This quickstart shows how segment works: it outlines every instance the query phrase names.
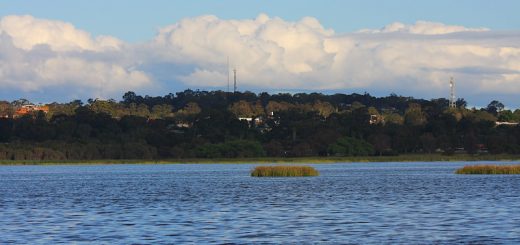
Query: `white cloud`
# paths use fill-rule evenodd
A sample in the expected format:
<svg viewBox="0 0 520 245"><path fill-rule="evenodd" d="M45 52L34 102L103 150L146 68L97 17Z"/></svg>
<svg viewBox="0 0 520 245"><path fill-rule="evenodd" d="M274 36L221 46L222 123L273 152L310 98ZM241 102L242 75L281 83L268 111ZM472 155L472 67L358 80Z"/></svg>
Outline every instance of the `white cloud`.
<svg viewBox="0 0 520 245"><path fill-rule="evenodd" d="M230 57L232 67L236 67L242 84L255 86L262 84L279 87L296 85L306 73L315 72L332 63L332 55L324 51L324 39L333 35L333 31L324 29L316 19L307 17L296 23L287 22L278 18L270 18L264 14L253 20L221 20L214 16L205 16L189 19L185 19L174 25L163 28L150 45L157 58L168 61L183 63L191 63L201 68L194 71L193 75L199 76L199 69L214 73L217 72L226 78L226 57ZM279 83L279 78L293 77L286 83ZM187 79L184 75L182 79Z"/></svg>
<svg viewBox="0 0 520 245"><path fill-rule="evenodd" d="M248 87L269 91L281 89L296 90L341 90L348 92L353 89L370 91L383 91L428 98L447 95L449 77L456 77L458 95L471 99L487 93L504 96L520 92L520 31L499 32L481 28L472 28L422 21L413 24L393 23L377 30L362 30L353 33L339 34L322 26L316 18L308 17L292 22L262 14L255 19L235 20L224 20L212 15L184 19L174 24L161 28L151 41L140 44L132 45L109 36L93 37L86 31L76 29L73 25L60 21L37 19L30 16L8 16L0 19L0 82L2 86L23 91L47 91L58 86L68 86L83 91L84 95L95 96L100 87L110 96L120 96L121 92L131 90L142 91L151 87L162 88L159 93L191 87L226 89L227 71L226 61L229 56L231 69L237 68L239 88Z"/></svg>
<svg viewBox="0 0 520 245"><path fill-rule="evenodd" d="M449 78L454 75L461 95L470 96L492 90L498 93L520 93L520 82L517 75L507 71L518 71L520 61L520 32L496 32L483 28L470 28L423 21L410 25L399 23L393 23L379 30L367 30L346 34L338 34L321 26L318 20L308 17L296 22L290 22L277 18L271 18L263 14L252 20L223 20L211 15L187 19L161 29L149 46L155 57L167 62L189 64L195 67L190 74L179 76L180 80L192 85L196 83L201 86L223 86L226 73L226 55L231 57L232 67L237 66L240 85L268 89L349 89L382 90L407 94L420 94L425 97L446 96Z"/></svg>
<svg viewBox="0 0 520 245"><path fill-rule="evenodd" d="M100 36L95 39L91 38L90 34L84 31L76 29L72 24L59 21L37 19L31 16L26 15L24 16L9 16L3 17L0 21L0 33L4 33L11 37L15 46L28 51L37 45L48 45L54 51L76 51L81 50L98 51L114 49L119 50L123 42L113 37L104 36Z"/></svg>
<svg viewBox="0 0 520 245"><path fill-rule="evenodd" d="M201 82L205 83L206 86L223 87L227 82L228 77L226 75L219 72L204 70L196 69L195 71L188 76L181 76L179 77L181 81L182 81L188 85L196 86L200 86Z"/></svg>
<svg viewBox="0 0 520 245"><path fill-rule="evenodd" d="M99 97L118 95L122 92L150 85L152 81L144 72L131 70L131 62L124 61L124 43L116 38L103 36L91 38L90 34L64 22L38 19L30 16L8 16L0 19L0 79L3 89L12 89L27 92L48 92L61 87L70 88L73 95Z"/></svg>
<svg viewBox="0 0 520 245"><path fill-rule="evenodd" d="M475 32L490 31L486 28L469 28L462 26L450 25L446 25L442 23L423 21L418 21L413 25L409 25L399 22L395 22L384 27L378 30L365 29L358 32L363 33L391 33L395 32L416 34L425 35L437 35L453 33L460 32Z"/></svg>
<svg viewBox="0 0 520 245"><path fill-rule="evenodd" d="M86 87L98 87L102 90L113 91L120 91L120 88L135 89L150 82L148 78L142 71L130 71L116 64L110 64L103 62L89 62L78 58L62 57L48 59L35 68L40 79L47 81L47 85L65 85L70 82L75 82L76 85ZM38 88L38 83L33 86Z"/></svg>

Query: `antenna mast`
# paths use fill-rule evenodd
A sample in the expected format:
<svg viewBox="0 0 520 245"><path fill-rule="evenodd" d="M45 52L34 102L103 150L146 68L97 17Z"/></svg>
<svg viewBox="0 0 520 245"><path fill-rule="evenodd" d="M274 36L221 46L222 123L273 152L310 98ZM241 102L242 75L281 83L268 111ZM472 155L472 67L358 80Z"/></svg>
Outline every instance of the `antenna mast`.
<svg viewBox="0 0 520 245"><path fill-rule="evenodd" d="M456 108L456 104L455 91L455 83L453 79L453 77L451 77L450 80L450 96L449 107L452 108Z"/></svg>
<svg viewBox="0 0 520 245"><path fill-rule="evenodd" d="M233 69L234 77L234 93L238 92L237 91L237 72L236 68Z"/></svg>
<svg viewBox="0 0 520 245"><path fill-rule="evenodd" d="M227 56L227 93L231 92L230 91L230 81L229 66L229 56Z"/></svg>

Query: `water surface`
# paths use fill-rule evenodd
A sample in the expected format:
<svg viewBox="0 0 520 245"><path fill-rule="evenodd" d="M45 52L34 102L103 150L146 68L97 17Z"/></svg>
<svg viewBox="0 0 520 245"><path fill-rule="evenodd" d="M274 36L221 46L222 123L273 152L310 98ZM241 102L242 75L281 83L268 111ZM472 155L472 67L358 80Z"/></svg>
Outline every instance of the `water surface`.
<svg viewBox="0 0 520 245"><path fill-rule="evenodd" d="M13 243L21 244L92 243L119 244L142 243L154 244L169 243L315 243L444 243L520 243L520 175L454 175L453 171L466 163L355 163L351 164L324 164L312 165L322 173L319 177L295 178L253 178L248 175L255 164L96 165L74 166L0 166L0 244Z"/></svg>

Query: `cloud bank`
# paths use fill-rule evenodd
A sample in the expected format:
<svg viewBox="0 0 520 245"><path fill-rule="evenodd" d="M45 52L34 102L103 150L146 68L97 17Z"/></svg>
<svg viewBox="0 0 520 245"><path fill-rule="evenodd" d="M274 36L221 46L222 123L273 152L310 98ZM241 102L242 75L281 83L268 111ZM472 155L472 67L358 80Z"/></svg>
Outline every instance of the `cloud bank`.
<svg viewBox="0 0 520 245"><path fill-rule="evenodd" d="M114 37L105 36L93 37L87 32L75 28L72 24L59 21L38 19L30 16L8 16L0 19L0 82L3 87L15 91L51 91L58 87L68 87L72 92L67 96L119 96L122 92L130 90L162 94L185 88L226 89L228 73L227 56L232 70L236 67L240 88L274 91L285 90L327 90L346 92L355 91L380 92L384 95L394 92L400 94L427 98L447 96L449 78L453 76L457 83L457 93L475 104L471 99L478 100L483 95L489 95L489 100L510 97L520 92L520 31L497 32L484 28L472 28L422 21L413 24L393 23L376 30L367 29L352 33L339 34L330 29L324 28L316 18L308 17L292 22L262 14L255 19L235 20L224 20L212 15L184 19L172 25L161 28L153 39L145 43L129 44Z"/></svg>
<svg viewBox="0 0 520 245"><path fill-rule="evenodd" d="M68 91L61 97L103 97L103 93L110 94L124 90L137 89L154 83L149 76L142 71L131 69L132 61L123 60L125 52L129 47L121 41L113 37L100 36L94 39L87 32L77 29L70 24L59 21L43 20L28 16L8 16L0 19L0 83L4 91L9 89L13 93L22 92L26 94L32 92L54 93L52 91Z"/></svg>

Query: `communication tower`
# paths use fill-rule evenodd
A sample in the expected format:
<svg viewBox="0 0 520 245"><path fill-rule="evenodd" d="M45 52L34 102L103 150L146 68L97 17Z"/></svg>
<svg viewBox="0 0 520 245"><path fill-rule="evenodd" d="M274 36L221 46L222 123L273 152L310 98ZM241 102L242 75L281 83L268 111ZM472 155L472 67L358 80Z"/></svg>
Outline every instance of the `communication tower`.
<svg viewBox="0 0 520 245"><path fill-rule="evenodd" d="M453 77L451 77L450 80L450 96L449 107L452 108L456 108L456 104L455 91L455 83Z"/></svg>
<svg viewBox="0 0 520 245"><path fill-rule="evenodd" d="M230 81L229 66L229 56L227 56L227 69L226 67L227 71L227 93L231 92L230 91Z"/></svg>
<svg viewBox="0 0 520 245"><path fill-rule="evenodd" d="M237 72L236 68L233 69L234 77L234 93L238 92L237 91Z"/></svg>

